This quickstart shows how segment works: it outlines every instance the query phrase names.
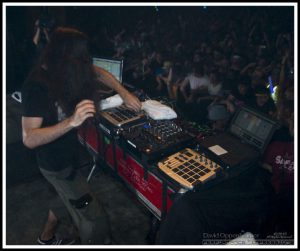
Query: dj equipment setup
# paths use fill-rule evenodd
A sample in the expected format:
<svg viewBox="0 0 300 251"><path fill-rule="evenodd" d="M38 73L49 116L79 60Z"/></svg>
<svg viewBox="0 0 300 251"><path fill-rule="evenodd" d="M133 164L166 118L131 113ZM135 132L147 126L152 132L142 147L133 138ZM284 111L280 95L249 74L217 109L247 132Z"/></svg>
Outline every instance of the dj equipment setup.
<svg viewBox="0 0 300 251"><path fill-rule="evenodd" d="M215 180L236 175L255 164L258 158L263 152L277 126L277 122L247 107L243 107L237 111L230 124L228 131L217 135L208 125L197 125L179 118L168 120L153 120L143 111L136 113L122 105L117 107L104 110L100 112L95 125L91 125L79 131L79 140L87 146L102 165L107 166L114 171L137 196L144 205L159 219L165 217L172 205L175 197L180 194L203 187Z"/></svg>
<svg viewBox="0 0 300 251"><path fill-rule="evenodd" d="M181 110L176 111L176 102L164 96L152 100L145 92L129 85L121 83L136 95L142 103L142 111L137 113L122 105L123 100L117 94L105 99L101 98L100 105L94 120L89 119L78 129L78 139L87 149L93 157L94 164L87 178L89 182L98 165L112 173L114 177L121 180L124 184L152 214L152 221L147 238L154 244L156 227L161 219L165 218L175 201L182 195L199 191L205 192L212 187L217 189L228 180L248 170L257 166L258 159L264 151L278 125L276 121L261 113L244 106L236 111L230 122L229 128L226 132L218 133L212 129L209 125L201 124L186 120L184 114L177 117ZM112 74L122 83L123 61L94 57L92 62L97 66L104 68ZM112 91L106 94L112 95Z"/></svg>

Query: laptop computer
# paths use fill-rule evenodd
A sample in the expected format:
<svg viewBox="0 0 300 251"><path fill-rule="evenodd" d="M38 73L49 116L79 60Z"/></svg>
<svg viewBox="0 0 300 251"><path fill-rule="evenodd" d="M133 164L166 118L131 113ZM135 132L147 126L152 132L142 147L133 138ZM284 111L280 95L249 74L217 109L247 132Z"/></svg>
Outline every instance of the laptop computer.
<svg viewBox="0 0 300 251"><path fill-rule="evenodd" d="M228 131L220 134L206 137L200 143L201 149L208 153L210 157L212 157L224 168L231 168L237 166L245 166L258 160L258 159L264 151L268 143L269 143L274 132L278 127L278 122L270 118L270 117L255 110L249 107L244 106L237 110L230 123Z"/></svg>
<svg viewBox="0 0 300 251"><path fill-rule="evenodd" d="M109 72L121 83L122 83L123 67L123 60L118 59L106 58L94 56L92 59L94 65L104 69Z"/></svg>

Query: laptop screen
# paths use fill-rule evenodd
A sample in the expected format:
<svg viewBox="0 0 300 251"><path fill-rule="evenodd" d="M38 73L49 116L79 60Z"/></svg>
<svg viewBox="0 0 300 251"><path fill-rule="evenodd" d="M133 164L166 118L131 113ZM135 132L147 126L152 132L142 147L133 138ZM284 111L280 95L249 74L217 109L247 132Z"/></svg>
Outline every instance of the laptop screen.
<svg viewBox="0 0 300 251"><path fill-rule="evenodd" d="M230 132L235 135L239 137L244 141L255 146L263 152L265 148L269 142L274 132L278 125L276 121L271 119L266 115L260 113L248 107L243 107L239 110L238 110L233 119L230 126Z"/></svg>
<svg viewBox="0 0 300 251"><path fill-rule="evenodd" d="M97 57L93 57L93 64L104 69L109 72L120 82L122 82L123 61L124 60L110 59Z"/></svg>

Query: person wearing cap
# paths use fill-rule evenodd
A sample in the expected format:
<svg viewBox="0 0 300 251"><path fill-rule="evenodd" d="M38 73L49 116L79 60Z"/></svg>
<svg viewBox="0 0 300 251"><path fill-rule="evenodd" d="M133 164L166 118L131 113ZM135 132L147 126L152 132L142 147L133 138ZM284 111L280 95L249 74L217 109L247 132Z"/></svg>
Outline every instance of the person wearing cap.
<svg viewBox="0 0 300 251"><path fill-rule="evenodd" d="M274 102L271 97L269 89L263 85L259 85L254 89L254 93L255 95L253 99L249 105L255 109L269 115L273 117L276 115L277 110Z"/></svg>
<svg viewBox="0 0 300 251"><path fill-rule="evenodd" d="M236 87L228 96L225 103L229 103L232 105L227 105L229 109L229 106L233 108L234 109L230 112L234 112L235 109L242 106L243 105L249 105L251 102L253 98L253 92L250 85L250 79L246 77L242 77L244 78L240 78Z"/></svg>

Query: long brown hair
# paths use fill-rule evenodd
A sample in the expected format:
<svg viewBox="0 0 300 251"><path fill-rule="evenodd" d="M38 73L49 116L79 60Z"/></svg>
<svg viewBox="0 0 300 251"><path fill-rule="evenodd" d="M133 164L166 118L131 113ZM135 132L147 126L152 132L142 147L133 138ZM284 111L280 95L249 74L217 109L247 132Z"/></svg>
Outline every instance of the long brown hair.
<svg viewBox="0 0 300 251"><path fill-rule="evenodd" d="M50 98L58 102L58 103L66 114L70 115L74 111L76 104L80 102L83 99L94 99L95 94L97 87L97 77L93 67L91 58L88 47L88 40L85 34L77 30L71 28L59 27L53 33L50 40L40 58L37 69L45 68L47 75L47 82Z"/></svg>

